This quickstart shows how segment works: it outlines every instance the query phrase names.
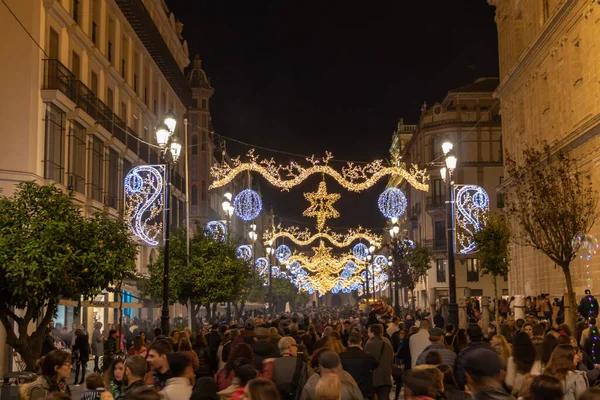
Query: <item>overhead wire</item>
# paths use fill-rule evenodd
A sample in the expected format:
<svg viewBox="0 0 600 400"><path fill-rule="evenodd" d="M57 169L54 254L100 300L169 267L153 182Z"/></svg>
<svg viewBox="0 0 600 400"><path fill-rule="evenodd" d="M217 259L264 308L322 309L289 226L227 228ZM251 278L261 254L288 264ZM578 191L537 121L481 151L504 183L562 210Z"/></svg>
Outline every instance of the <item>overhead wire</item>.
<svg viewBox="0 0 600 400"><path fill-rule="evenodd" d="M28 30L17 16L6 2L5 0L2 0L2 2L6 7L11 14L19 24L24 31L26 32L29 37L44 54L47 58L51 58L50 57Z"/></svg>

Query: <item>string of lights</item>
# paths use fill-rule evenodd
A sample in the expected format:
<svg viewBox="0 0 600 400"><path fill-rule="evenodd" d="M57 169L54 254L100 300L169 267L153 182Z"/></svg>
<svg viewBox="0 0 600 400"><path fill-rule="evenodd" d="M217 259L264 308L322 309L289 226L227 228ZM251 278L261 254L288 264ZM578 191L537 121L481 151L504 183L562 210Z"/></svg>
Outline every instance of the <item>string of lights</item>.
<svg viewBox="0 0 600 400"><path fill-rule="evenodd" d="M349 229L346 234L333 232L327 227L317 233L313 233L308 229L302 230L294 225L283 229L279 224L275 230L268 230L263 235L264 244L267 245L275 241L280 238L285 238L290 240L298 246L307 246L319 239L326 239L334 246L340 248L346 247L358 240L365 240L371 245L379 247L382 239L381 236L373 234L370 230L359 227L355 229Z"/></svg>

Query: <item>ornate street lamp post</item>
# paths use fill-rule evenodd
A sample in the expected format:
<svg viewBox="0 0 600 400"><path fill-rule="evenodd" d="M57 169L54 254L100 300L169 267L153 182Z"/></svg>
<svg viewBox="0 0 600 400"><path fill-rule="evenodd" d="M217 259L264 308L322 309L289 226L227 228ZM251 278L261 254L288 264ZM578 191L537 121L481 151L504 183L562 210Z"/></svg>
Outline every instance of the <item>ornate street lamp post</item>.
<svg viewBox="0 0 600 400"><path fill-rule="evenodd" d="M454 196L454 173L457 163L456 155L452 152L453 144L449 142L443 142L442 147L445 157L445 167L442 167L440 171L442 178L447 184L448 194L448 200L446 204L447 245L447 253L449 277L449 289L448 322L458 327L458 308L456 294L455 247L455 229L454 206L455 201Z"/></svg>

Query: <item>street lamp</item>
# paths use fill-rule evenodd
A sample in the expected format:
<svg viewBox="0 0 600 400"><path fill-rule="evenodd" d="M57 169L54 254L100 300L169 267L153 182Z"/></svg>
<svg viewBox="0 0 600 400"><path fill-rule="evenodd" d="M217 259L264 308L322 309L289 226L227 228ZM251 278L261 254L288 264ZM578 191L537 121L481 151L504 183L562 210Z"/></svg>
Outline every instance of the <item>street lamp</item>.
<svg viewBox="0 0 600 400"><path fill-rule="evenodd" d="M270 247L272 245L272 241L269 241L268 244L269 246L265 248L267 255L267 257L269 262L268 273L268 287L267 302L269 306L269 311L270 309L271 304L272 286L272 255L274 254L275 250L274 248Z"/></svg>
<svg viewBox="0 0 600 400"><path fill-rule="evenodd" d="M223 195L222 208L225 213L227 225L227 236L229 239L230 235L230 224L234 209L231 203L231 199L232 197L231 193L227 192Z"/></svg>
<svg viewBox="0 0 600 400"><path fill-rule="evenodd" d="M375 276L374 271L372 268L370 271L371 274L372 286L371 294L372 292L372 299L375 300ZM367 260L367 270L368 270L373 267L372 266L371 262L372 256L370 253L366 258ZM367 286L369 285L368 278L368 274L367 277ZM374 251L374 246L371 246L369 251L372 247Z"/></svg>
<svg viewBox="0 0 600 400"><path fill-rule="evenodd" d="M256 256L255 255L255 240L256 242L258 236L256 232L256 226L255 224L251 224L250 227L250 231L248 232L248 236L250 240L252 243L252 248L253 264L254 264Z"/></svg>
<svg viewBox="0 0 600 400"><path fill-rule="evenodd" d="M162 148L162 157L166 164L165 173L164 198L163 228L164 254L163 277L163 300L161 320L161 327L164 334L169 332L169 247L170 221L170 188L169 173L172 166L177 163L181 153L182 146L178 139L174 136L174 132L177 122L174 114L171 111L164 116L164 123L159 124L156 128L156 136L157 144Z"/></svg>
<svg viewBox="0 0 600 400"><path fill-rule="evenodd" d="M458 308L456 294L456 282L455 259L455 230L454 207L455 200L454 197L454 179L453 174L456 168L457 162L457 158L453 151L453 145L449 142L445 142L441 145L445 156L445 167L442 167L440 171L442 178L447 185L448 195L448 200L446 204L447 245L447 253L449 276L449 296L448 315L449 323L458 326Z"/></svg>

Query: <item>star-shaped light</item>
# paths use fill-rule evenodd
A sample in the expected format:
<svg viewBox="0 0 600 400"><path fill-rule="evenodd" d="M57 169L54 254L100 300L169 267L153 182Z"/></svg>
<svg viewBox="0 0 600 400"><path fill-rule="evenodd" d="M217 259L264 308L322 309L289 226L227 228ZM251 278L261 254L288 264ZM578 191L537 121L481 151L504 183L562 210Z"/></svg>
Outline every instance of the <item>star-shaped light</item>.
<svg viewBox="0 0 600 400"><path fill-rule="evenodd" d="M320 232L324 228L325 220L332 218L338 218L340 215L338 211L333 208L333 203L340 199L340 194L334 193L328 195L325 181L321 181L318 188L317 192L304 193L305 198L310 202L309 208L304 211L303 215L309 217L317 217L317 228Z"/></svg>

